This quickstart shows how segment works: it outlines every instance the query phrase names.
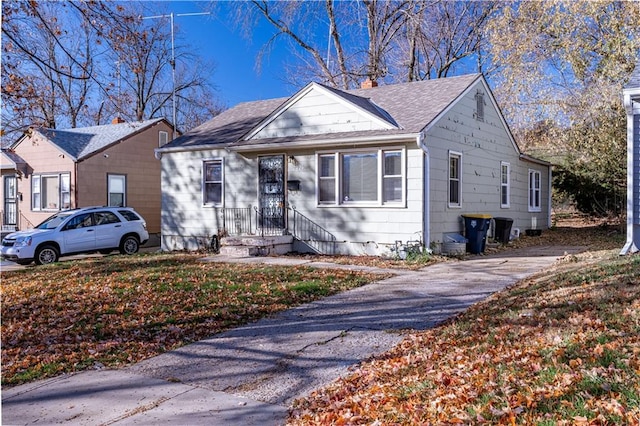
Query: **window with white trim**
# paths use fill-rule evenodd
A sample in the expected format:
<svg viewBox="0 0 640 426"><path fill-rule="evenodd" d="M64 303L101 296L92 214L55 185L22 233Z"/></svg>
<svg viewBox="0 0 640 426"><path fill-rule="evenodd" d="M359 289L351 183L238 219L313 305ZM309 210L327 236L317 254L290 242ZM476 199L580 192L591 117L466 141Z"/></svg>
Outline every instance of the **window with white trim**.
<svg viewBox="0 0 640 426"><path fill-rule="evenodd" d="M537 212L541 211L541 173L540 171L529 169L529 185L528 206L530 212Z"/></svg>
<svg viewBox="0 0 640 426"><path fill-rule="evenodd" d="M164 131L160 131L158 132L159 138L159 147L161 147L166 144L168 143L168 132Z"/></svg>
<svg viewBox="0 0 640 426"><path fill-rule="evenodd" d="M32 175L31 191L32 195L32 211L56 211L70 209L70 173L59 173L57 174L44 174Z"/></svg>
<svg viewBox="0 0 640 426"><path fill-rule="evenodd" d="M215 159L213 160L207 160L203 162L203 204L209 206L222 206L223 202L223 163L222 159Z"/></svg>
<svg viewBox="0 0 640 426"><path fill-rule="evenodd" d="M451 151L449 152L448 173L448 207L461 207L461 191L462 153Z"/></svg>
<svg viewBox="0 0 640 426"><path fill-rule="evenodd" d="M126 206L126 175L107 174L108 185L108 195L107 193L108 206L122 207Z"/></svg>
<svg viewBox="0 0 640 426"><path fill-rule="evenodd" d="M397 206L404 203L405 167L405 151L399 147L395 149L368 149L327 153L319 153L317 157L318 182L317 195L319 205L392 205Z"/></svg>
<svg viewBox="0 0 640 426"><path fill-rule="evenodd" d="M501 182L500 194L501 198L501 208L510 208L510 163L505 162L501 162L501 166L500 168L501 172L500 176Z"/></svg>

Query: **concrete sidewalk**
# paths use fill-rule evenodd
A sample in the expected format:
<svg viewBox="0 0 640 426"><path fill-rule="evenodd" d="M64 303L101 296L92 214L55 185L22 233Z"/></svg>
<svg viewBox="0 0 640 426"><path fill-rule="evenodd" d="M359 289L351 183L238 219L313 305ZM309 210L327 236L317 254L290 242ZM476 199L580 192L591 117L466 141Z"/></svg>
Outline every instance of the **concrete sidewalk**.
<svg viewBox="0 0 640 426"><path fill-rule="evenodd" d="M404 329L422 330L432 327L493 293L551 265L562 255L582 251L581 247L536 247L432 265L419 271L393 270L393 277L283 312L275 316L206 339L119 370L87 371L15 387L2 392L2 425L67 423L81 425L169 425L276 425L285 423L288 408L294 400L348 372L348 368L373 355L383 353L402 340ZM370 269L363 267L329 264L292 258L249 258L241 261L283 264L301 264L321 268ZM209 261L232 261L219 256Z"/></svg>

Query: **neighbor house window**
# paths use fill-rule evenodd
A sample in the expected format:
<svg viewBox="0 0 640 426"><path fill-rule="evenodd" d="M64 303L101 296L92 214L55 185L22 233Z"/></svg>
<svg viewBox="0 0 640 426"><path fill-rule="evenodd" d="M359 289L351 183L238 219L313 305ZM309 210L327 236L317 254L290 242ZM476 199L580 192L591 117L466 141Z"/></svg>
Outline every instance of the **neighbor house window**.
<svg viewBox="0 0 640 426"><path fill-rule="evenodd" d="M448 198L448 203L449 207L461 207L461 166L462 154L457 152L450 151L449 153Z"/></svg>
<svg viewBox="0 0 640 426"><path fill-rule="evenodd" d="M223 183L223 163L221 159L212 160L204 161L203 166L203 205L222 206Z"/></svg>
<svg viewBox="0 0 640 426"><path fill-rule="evenodd" d="M501 162L501 186L500 190L501 198L501 208L510 208L510 164L505 162Z"/></svg>
<svg viewBox="0 0 640 426"><path fill-rule="evenodd" d="M126 206L126 175L107 174L108 184L108 205L111 206L121 207Z"/></svg>
<svg viewBox="0 0 640 426"><path fill-rule="evenodd" d="M400 149L383 150L379 149L372 149L320 154L318 156L318 204L325 205L329 204L334 205L338 204L349 205L359 204L374 205L397 205L404 202L404 151Z"/></svg>
<svg viewBox="0 0 640 426"><path fill-rule="evenodd" d="M541 211L541 172L534 170L529 170L529 192L528 201L529 211L534 212Z"/></svg>
<svg viewBox="0 0 640 426"><path fill-rule="evenodd" d="M164 131L159 131L159 147L161 147L166 144L168 143L168 132Z"/></svg>
<svg viewBox="0 0 640 426"><path fill-rule="evenodd" d="M31 190L32 196L32 210L37 211L54 211L70 209L70 173L61 173L59 174L44 174L32 175L32 186Z"/></svg>

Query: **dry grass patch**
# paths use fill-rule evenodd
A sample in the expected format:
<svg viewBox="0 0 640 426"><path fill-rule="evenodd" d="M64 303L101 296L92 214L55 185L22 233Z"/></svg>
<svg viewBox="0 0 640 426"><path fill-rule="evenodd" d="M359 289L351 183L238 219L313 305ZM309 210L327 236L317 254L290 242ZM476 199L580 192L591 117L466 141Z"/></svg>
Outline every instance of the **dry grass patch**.
<svg viewBox="0 0 640 426"><path fill-rule="evenodd" d="M72 371L133 363L233 327L250 322L285 309L380 279L381 275L341 270L319 270L306 267L277 267L261 265L201 263L197 254L143 254L134 256L112 256L65 262L13 272L3 272L1 289L2 385L13 385Z"/></svg>
<svg viewBox="0 0 640 426"><path fill-rule="evenodd" d="M372 425L401 424L595 425L640 425L640 256L619 257L618 252L624 241L618 232L604 226L584 227L546 230L541 237L524 238L511 245L583 245L591 249L583 254L566 256L551 269L528 279L475 305L447 323L428 331L409 334L403 342L389 352L363 364L351 374L295 403L288 424L301 425L326 424Z"/></svg>

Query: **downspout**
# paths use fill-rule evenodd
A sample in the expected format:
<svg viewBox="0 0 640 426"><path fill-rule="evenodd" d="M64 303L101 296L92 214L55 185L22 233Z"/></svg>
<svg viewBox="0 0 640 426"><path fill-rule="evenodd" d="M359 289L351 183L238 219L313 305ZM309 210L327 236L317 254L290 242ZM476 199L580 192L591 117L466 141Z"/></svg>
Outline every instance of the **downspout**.
<svg viewBox="0 0 640 426"><path fill-rule="evenodd" d="M431 241L430 234L430 157L428 148L424 142L425 136L424 132L420 132L416 138L417 146L424 152L423 161L423 183L424 187L423 192L423 238L425 247L428 249Z"/></svg>

